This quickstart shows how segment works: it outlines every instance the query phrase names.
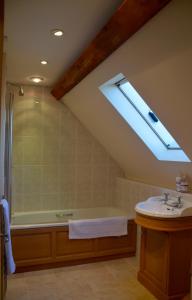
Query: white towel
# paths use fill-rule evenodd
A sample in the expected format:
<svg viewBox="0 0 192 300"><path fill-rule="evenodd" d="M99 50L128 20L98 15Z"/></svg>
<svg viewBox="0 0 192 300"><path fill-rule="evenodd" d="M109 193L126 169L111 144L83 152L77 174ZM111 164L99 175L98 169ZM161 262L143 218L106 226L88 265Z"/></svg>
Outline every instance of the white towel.
<svg viewBox="0 0 192 300"><path fill-rule="evenodd" d="M119 236L126 235L128 231L127 232L127 227L128 217L120 216L119 217L99 218L95 219L77 220L69 220L69 239L85 239L102 237L111 236Z"/></svg>
<svg viewBox="0 0 192 300"><path fill-rule="evenodd" d="M8 200L3 199L0 203L1 203L3 207L4 219L4 233L7 237L5 240L5 252L6 260L7 274L10 274L15 272L15 265L12 253L12 247L10 229L9 211L9 205L7 201Z"/></svg>

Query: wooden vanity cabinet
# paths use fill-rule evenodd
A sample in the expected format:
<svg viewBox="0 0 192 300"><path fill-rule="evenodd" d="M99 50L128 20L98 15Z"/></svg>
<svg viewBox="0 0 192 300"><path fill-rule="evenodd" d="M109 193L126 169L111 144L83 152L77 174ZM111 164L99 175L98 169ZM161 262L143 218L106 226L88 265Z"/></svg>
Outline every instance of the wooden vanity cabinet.
<svg viewBox="0 0 192 300"><path fill-rule="evenodd" d="M182 300L190 291L190 275L192 251L192 218L190 217L176 219L166 219L168 220L157 219L137 214L136 221L141 227L141 240L140 263L140 269L138 273L138 280L156 296L160 300Z"/></svg>

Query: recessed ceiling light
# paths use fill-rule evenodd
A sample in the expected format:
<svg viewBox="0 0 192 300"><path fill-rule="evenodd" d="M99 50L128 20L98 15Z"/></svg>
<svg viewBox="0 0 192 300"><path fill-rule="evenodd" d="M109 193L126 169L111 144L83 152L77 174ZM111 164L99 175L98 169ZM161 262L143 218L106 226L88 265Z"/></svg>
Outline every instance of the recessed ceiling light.
<svg viewBox="0 0 192 300"><path fill-rule="evenodd" d="M54 36L61 37L63 34L63 30L59 29L54 29L53 31L52 29L52 33Z"/></svg>
<svg viewBox="0 0 192 300"><path fill-rule="evenodd" d="M32 76L34 77L29 77L31 78L29 79L35 83L39 83L43 81L44 79L44 78L37 76Z"/></svg>
<svg viewBox="0 0 192 300"><path fill-rule="evenodd" d="M42 65L46 65L48 62L46 60L42 60L41 63Z"/></svg>

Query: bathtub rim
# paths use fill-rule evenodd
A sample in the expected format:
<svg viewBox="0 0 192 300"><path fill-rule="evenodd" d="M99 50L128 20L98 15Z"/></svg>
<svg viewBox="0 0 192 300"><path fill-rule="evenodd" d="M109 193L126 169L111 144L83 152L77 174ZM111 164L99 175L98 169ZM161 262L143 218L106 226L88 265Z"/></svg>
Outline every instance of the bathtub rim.
<svg viewBox="0 0 192 300"><path fill-rule="evenodd" d="M71 219L66 217L65 219L64 219L60 222L45 222L43 223L39 222L35 223L17 224L11 224L11 229L23 229L38 228L57 227L68 226L68 221ZM46 214L53 213L54 214L58 212L63 212L63 211L67 212L83 210L91 210L95 208L81 208L79 209L71 209L55 210L39 211L21 212L13 214L12 217L17 216L21 216L33 214L38 214L38 215L42 214ZM125 216L127 217L127 221L135 219L135 216L132 214L128 213L127 209L124 209L120 207L114 207L110 206L108 207L104 206L106 207L96 207L96 209L116 209L117 211L117 215L115 216L119 216L118 212L120 212L120 216ZM104 218L111 217L113 216L108 216L104 217L96 216L94 218L90 218L82 216L82 218L80 218L80 220L86 219L91 219ZM77 219L78 221L79 219L79 218Z"/></svg>
<svg viewBox="0 0 192 300"><path fill-rule="evenodd" d="M29 229L41 228L54 227L59 227L68 226L69 224L68 220L65 220L65 222L53 223L46 223L30 224L15 225L11 225L11 229L15 230L16 229L24 229L22 230ZM134 220L134 217L129 215L130 216L126 216L127 218L127 222L131 221L129 220ZM98 218L94 218L92 219L96 219Z"/></svg>

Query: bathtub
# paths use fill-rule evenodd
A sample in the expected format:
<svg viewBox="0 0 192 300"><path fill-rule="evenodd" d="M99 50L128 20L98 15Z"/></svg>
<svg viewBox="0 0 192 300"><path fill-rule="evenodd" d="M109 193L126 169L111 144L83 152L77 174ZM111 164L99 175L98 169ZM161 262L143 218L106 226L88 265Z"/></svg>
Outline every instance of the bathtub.
<svg viewBox="0 0 192 300"><path fill-rule="evenodd" d="M133 256L136 252L136 225L132 217L128 215L126 211L115 207L98 207L96 208L72 209L62 210L14 213L12 217L11 231L12 237L13 253L16 264L16 271L19 272L43 269L54 267L84 263L116 258L121 257ZM128 234L124 236L96 238L91 239L73 240L69 240L68 220L73 219L93 219L100 218L113 217L116 216L128 216Z"/></svg>
<svg viewBox="0 0 192 300"><path fill-rule="evenodd" d="M14 229L30 228L41 227L45 227L58 226L67 225L69 219L73 220L88 219L104 218L108 217L121 216L128 216L128 218L131 218L126 211L116 207L97 207L95 208L71 209L63 210L41 211L36 211L16 213L12 214L11 228Z"/></svg>

